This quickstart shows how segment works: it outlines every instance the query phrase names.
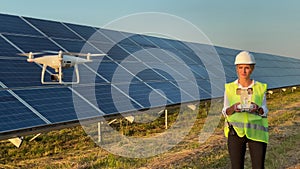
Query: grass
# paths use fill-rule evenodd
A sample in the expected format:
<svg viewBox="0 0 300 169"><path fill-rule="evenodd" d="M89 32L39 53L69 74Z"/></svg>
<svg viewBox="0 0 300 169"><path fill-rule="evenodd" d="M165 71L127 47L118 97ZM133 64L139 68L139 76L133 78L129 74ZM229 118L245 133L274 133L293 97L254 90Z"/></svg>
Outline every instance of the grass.
<svg viewBox="0 0 300 169"><path fill-rule="evenodd" d="M199 111L196 121L186 137L174 147L168 151L152 157L144 158L128 158L112 154L98 146L85 132L80 126L72 128L68 128L43 134L33 141L29 142L32 136L26 136L24 142L20 148L16 148L9 142L5 140L0 142L0 168L46 168L48 169L57 168L140 168L144 167L153 168L229 168L230 164L227 151L226 140L223 135L223 118L219 121L213 135L204 143L200 144L198 139L200 130L203 128L207 114L206 109L210 106L210 102L206 103L202 102L199 107ZM300 134L298 133L300 121L299 118L299 107L295 106L300 102L300 92L275 93L267 100L269 109L270 143L268 147L266 161L266 168L284 168L298 164L300 159L294 156L300 156L299 146ZM146 123L128 123L125 119L121 119L123 123L114 123L110 125L114 130L127 136L134 137L151 137L166 131L163 113L160 117ZM168 127L173 126L177 118L179 113L178 109L170 109L168 119ZM247 151L246 160L246 168L251 168L249 153ZM223 101L219 101L214 107L214 109L221 109Z"/></svg>
<svg viewBox="0 0 300 169"><path fill-rule="evenodd" d="M293 135L287 138L281 139L281 143L268 148L268 151L266 160L266 164L267 168L271 169L276 168L279 166L285 167L289 166L289 160L286 159L290 158L293 158L293 156L298 156L299 158L299 152L294 152L297 154L292 154L288 152L293 152L293 150L299 149L300 144L299 143L300 137L300 133L299 133L295 135ZM294 157L295 161L293 162L297 162L295 158Z"/></svg>

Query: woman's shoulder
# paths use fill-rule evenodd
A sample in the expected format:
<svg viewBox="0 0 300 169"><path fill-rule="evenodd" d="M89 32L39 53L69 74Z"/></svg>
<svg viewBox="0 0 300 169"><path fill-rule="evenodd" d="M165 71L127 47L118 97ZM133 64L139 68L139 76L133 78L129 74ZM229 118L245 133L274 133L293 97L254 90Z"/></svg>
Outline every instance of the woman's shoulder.
<svg viewBox="0 0 300 169"><path fill-rule="evenodd" d="M238 83L236 79L235 81L229 82L225 84L225 89L231 87L238 87Z"/></svg>
<svg viewBox="0 0 300 169"><path fill-rule="evenodd" d="M255 84L266 85L268 85L266 83L258 81L255 81Z"/></svg>
<svg viewBox="0 0 300 169"><path fill-rule="evenodd" d="M267 83L262 82L258 81L255 81L255 85L258 85L264 87L266 90L267 88Z"/></svg>

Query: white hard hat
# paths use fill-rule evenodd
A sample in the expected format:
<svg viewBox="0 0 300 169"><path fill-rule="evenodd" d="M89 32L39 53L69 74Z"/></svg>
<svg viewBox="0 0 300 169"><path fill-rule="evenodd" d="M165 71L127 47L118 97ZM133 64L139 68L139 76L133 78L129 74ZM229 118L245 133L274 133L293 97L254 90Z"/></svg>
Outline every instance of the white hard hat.
<svg viewBox="0 0 300 169"><path fill-rule="evenodd" d="M234 63L235 65L240 64L254 64L256 63L255 60L254 56L247 51L243 51L241 52L237 55L235 59L235 63Z"/></svg>

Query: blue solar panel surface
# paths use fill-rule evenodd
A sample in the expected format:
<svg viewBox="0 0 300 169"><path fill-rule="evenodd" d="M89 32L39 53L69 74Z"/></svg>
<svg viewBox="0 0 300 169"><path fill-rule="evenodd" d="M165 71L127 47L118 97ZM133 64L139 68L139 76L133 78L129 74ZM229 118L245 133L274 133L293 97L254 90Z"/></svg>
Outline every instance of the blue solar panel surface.
<svg viewBox="0 0 300 169"><path fill-rule="evenodd" d="M223 96L222 72L225 72L226 83L236 79L235 68L233 64L235 56L239 50L167 39L144 35L134 34L103 29L80 25L31 18L0 14L0 70L1 74L0 79L0 133L56 124L101 116L110 115L169 105L179 104L183 102L190 102ZM26 58L18 55L18 53L37 52L44 50L74 52L107 53L107 56L99 58L92 58L96 61L79 66L81 82L78 86L56 85L41 85L41 65L26 62ZM257 63L253 77L257 80L268 83L270 89L285 86L298 85L300 76L300 60L261 53L254 53ZM74 68L64 70L64 80L72 81ZM218 55L223 67L216 64L213 48ZM45 78L50 78L50 74L48 73ZM211 93L213 88L216 93ZM54 72L50 68L48 72Z"/></svg>
<svg viewBox="0 0 300 169"><path fill-rule="evenodd" d="M45 125L46 123L40 118L32 112L29 108L24 105L17 99L8 92L6 91L0 91L0 110L1 114L0 123L0 128L1 132L15 130L19 129L26 128L29 126L34 126Z"/></svg>

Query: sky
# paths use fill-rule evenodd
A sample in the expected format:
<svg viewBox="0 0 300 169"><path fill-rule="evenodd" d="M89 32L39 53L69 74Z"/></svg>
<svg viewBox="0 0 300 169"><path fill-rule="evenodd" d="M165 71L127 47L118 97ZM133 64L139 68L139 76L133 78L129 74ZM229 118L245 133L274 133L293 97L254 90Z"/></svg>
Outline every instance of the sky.
<svg viewBox="0 0 300 169"><path fill-rule="evenodd" d="M279 0L247 0L229 0L225 1L217 0L190 0L186 1L172 0L108 0L50 0L46 1L36 0L28 0L24 1L16 0L0 0L0 13L31 17L36 18L73 23L98 27L102 27L114 21L137 13L154 12L169 14L183 19L195 26L208 38L213 45L256 52L268 53L273 54L290 57L300 58L300 0L289 0L285 1ZM181 40L200 42L191 34L186 34ZM139 24L140 28L145 24ZM130 32L133 30L124 30Z"/></svg>

